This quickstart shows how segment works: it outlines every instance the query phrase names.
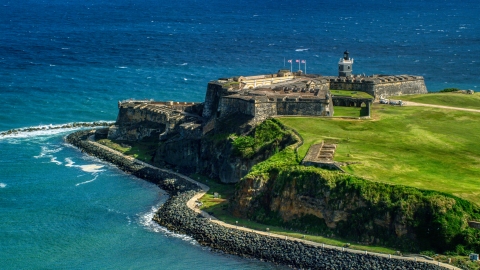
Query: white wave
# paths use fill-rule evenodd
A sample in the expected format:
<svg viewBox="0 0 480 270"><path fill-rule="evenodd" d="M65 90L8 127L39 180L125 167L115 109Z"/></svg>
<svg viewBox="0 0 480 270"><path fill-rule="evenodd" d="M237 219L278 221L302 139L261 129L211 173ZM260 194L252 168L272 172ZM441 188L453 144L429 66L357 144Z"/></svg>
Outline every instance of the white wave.
<svg viewBox="0 0 480 270"><path fill-rule="evenodd" d="M92 179L84 182L78 183L74 186L77 186L89 183L95 181L97 179L98 175L94 175L96 176Z"/></svg>
<svg viewBox="0 0 480 270"><path fill-rule="evenodd" d="M0 188L4 188L8 185L7 184L3 183L0 183Z"/></svg>
<svg viewBox="0 0 480 270"><path fill-rule="evenodd" d="M53 156L51 154L57 153L64 149L63 148L63 147L56 148L54 149L50 149L46 146L42 146L41 149L42 149L39 155L38 156L34 156L34 158L39 158L48 157L52 158Z"/></svg>
<svg viewBox="0 0 480 270"><path fill-rule="evenodd" d="M83 170L81 171L92 173L97 173L102 171L104 170L99 170L105 166L101 165L93 164L89 164L87 165L83 165L77 166Z"/></svg>
<svg viewBox="0 0 480 270"><path fill-rule="evenodd" d="M58 129L48 129L32 131L22 131L9 134L1 135L0 136L0 140L10 138L16 138L20 139L38 137L43 137L55 135L64 133L70 131L76 130L80 128L60 128Z"/></svg>
<svg viewBox="0 0 480 270"><path fill-rule="evenodd" d="M186 81L189 80L187 78L183 78L185 82Z"/></svg>
<svg viewBox="0 0 480 270"><path fill-rule="evenodd" d="M68 167L73 167L73 164L76 163L72 161L71 158L65 158L65 162L66 162L65 166Z"/></svg>
<svg viewBox="0 0 480 270"><path fill-rule="evenodd" d="M189 64L187 63L184 63L180 64L176 64L179 66L185 66Z"/></svg>
<svg viewBox="0 0 480 270"><path fill-rule="evenodd" d="M129 67L124 66L120 66L117 68L122 69L127 69Z"/></svg>
<svg viewBox="0 0 480 270"><path fill-rule="evenodd" d="M308 48L301 48L294 50L298 52L305 51L309 50L309 48Z"/></svg>
<svg viewBox="0 0 480 270"><path fill-rule="evenodd" d="M50 161L53 163L57 164L58 165L62 165L62 162L58 161L56 157L51 157Z"/></svg>
<svg viewBox="0 0 480 270"><path fill-rule="evenodd" d="M94 174L104 171L100 169L104 167L104 165L93 164L79 165L73 165L76 163L72 161L71 158L65 158L65 166L67 167L71 167L80 168L82 171Z"/></svg>
<svg viewBox="0 0 480 270"><path fill-rule="evenodd" d="M155 214L158 210L161 204L159 204L159 205L151 207L150 211L138 215L139 217L139 223L147 229L147 230L158 233L162 233L168 236L174 237L189 242L194 245L199 244L196 240L189 236L175 233L162 226L161 226L153 220L153 218Z"/></svg>
<svg viewBox="0 0 480 270"><path fill-rule="evenodd" d="M103 123L112 124L112 121L108 121L100 120L101 121L89 122L85 122L60 124L52 125L54 124L45 125L41 125L21 128L13 129L6 131L0 131L0 139L11 138L28 138L40 136L48 136L60 134L65 132L77 130L85 127L88 125L92 125L96 123Z"/></svg>

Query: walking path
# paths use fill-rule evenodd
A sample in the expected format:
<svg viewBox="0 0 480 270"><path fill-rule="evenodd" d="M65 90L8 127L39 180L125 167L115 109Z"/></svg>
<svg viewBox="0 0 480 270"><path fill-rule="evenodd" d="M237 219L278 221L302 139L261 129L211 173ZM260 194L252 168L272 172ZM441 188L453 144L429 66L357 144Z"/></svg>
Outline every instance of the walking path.
<svg viewBox="0 0 480 270"><path fill-rule="evenodd" d="M480 114L480 109L473 109L457 107L453 107L440 105L429 104L412 102L410 101L405 101L404 103L403 101L403 106L417 106L432 107L445 109L458 110L462 111L479 112Z"/></svg>
<svg viewBox="0 0 480 270"><path fill-rule="evenodd" d="M196 201L206 194L210 187L196 181L191 178L179 173L166 169L159 168L152 165L123 154L104 145L98 143L93 140L93 135L89 137L89 142L116 155L121 155L125 158L130 160L138 164L157 170L168 172L188 181L193 183L202 188L202 192L199 192L187 202L187 206L194 211L213 222L225 227L269 236L292 241L298 241L313 246L325 248L334 249L345 252L349 252L359 254L367 254L388 258L415 261L424 262L438 265L450 269L461 270L461 269L448 264L426 259L422 257L408 257L364 251L329 245L301 239L293 238L289 238L286 236L275 234L268 232L260 231L234 225L223 222L196 207Z"/></svg>

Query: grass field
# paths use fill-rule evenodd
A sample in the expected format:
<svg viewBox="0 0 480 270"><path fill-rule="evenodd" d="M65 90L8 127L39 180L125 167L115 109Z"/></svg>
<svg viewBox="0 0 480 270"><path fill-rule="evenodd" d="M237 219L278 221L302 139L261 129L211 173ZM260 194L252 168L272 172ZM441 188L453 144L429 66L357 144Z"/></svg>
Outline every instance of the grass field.
<svg viewBox="0 0 480 270"><path fill-rule="evenodd" d="M406 101L410 101L414 102L430 104L447 106L456 107L460 107L474 109L480 109L480 94L478 91L476 94L470 95L458 93L434 93L418 95L408 95L399 97L397 98Z"/></svg>
<svg viewBox="0 0 480 270"><path fill-rule="evenodd" d="M368 114L368 109L365 107L350 107L338 106L334 106L334 117L358 117L367 116Z"/></svg>
<svg viewBox="0 0 480 270"><path fill-rule="evenodd" d="M150 162L156 150L157 144L150 142L136 142L132 145L122 142L118 142L107 139L102 139L97 141L97 142L122 153L126 155L131 156L141 161Z"/></svg>
<svg viewBox="0 0 480 270"><path fill-rule="evenodd" d="M373 98L373 97L365 92L358 91L344 90L330 90L331 94L337 96L347 96L357 98Z"/></svg>
<svg viewBox="0 0 480 270"><path fill-rule="evenodd" d="M480 113L457 111L423 107L403 107L380 105L373 105L372 112L373 116L371 120L356 120L313 118L278 118L282 123L297 130L303 138L305 143L299 150L300 158L305 155L310 145L324 140L338 144L335 161L350 162L361 162L343 167L348 172L374 181L411 186L423 189L435 190L455 195L480 205ZM472 96L463 95L468 101ZM425 96L434 96L438 94L430 94Z"/></svg>

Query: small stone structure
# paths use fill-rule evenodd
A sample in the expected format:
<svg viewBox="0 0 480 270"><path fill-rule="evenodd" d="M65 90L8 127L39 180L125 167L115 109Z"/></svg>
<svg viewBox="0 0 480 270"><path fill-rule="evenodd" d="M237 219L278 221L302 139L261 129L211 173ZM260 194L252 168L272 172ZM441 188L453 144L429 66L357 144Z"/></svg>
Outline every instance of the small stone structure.
<svg viewBox="0 0 480 270"><path fill-rule="evenodd" d="M322 141L321 143L312 145L309 149L307 154L303 160L301 165L309 166L313 166L330 169L341 170L339 166L335 163L333 159L336 149L336 144L326 144Z"/></svg>
<svg viewBox="0 0 480 270"><path fill-rule="evenodd" d="M468 223L469 227L474 228L480 230L480 222L478 221L469 221Z"/></svg>

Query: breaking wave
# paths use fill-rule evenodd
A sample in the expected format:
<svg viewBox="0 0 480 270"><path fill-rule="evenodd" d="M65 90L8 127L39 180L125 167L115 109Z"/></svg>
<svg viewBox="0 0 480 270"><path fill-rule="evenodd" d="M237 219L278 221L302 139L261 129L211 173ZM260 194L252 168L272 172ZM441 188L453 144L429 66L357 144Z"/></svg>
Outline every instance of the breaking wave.
<svg viewBox="0 0 480 270"><path fill-rule="evenodd" d="M39 136L49 136L59 134L65 132L87 127L109 126L113 124L113 121L97 121L95 122L77 122L64 124L52 125L41 125L29 127L22 128L12 129L6 131L0 132L0 139L11 138L27 138Z"/></svg>

